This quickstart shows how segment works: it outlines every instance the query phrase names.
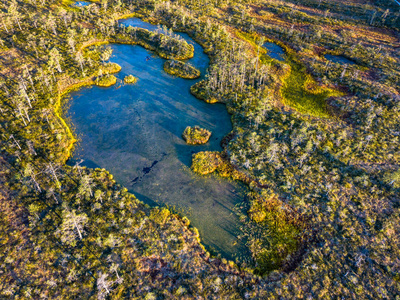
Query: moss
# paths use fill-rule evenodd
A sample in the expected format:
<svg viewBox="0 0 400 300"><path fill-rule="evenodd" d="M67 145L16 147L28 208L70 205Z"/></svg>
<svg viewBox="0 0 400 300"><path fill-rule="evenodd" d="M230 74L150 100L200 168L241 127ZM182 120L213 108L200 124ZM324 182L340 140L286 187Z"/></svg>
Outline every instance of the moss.
<svg viewBox="0 0 400 300"><path fill-rule="evenodd" d="M289 75L285 79L281 90L281 94L284 104L292 107L302 113L306 113L314 116L326 118L331 116L328 110L327 103L327 98L345 95L338 90L320 86L312 77L311 75L307 73L306 68L299 63L299 62L292 58L287 60L291 68Z"/></svg>
<svg viewBox="0 0 400 300"><path fill-rule="evenodd" d="M136 13L130 13L122 15L115 19L118 20L128 19L131 18L139 17L141 16Z"/></svg>
<svg viewBox="0 0 400 300"><path fill-rule="evenodd" d="M329 118L331 115L327 106L327 98L342 96L345 94L338 90L319 85L307 71L305 67L299 60L297 54L291 49L283 43L279 41L262 37L265 42L271 42L276 44L284 49L286 56L285 64L291 68L288 72L280 72L279 76L282 83L279 95L284 104L293 108L300 112L312 115L318 117ZM236 32L237 36L250 44L253 48L253 52L256 52L257 42L261 37L256 34L251 34L240 32ZM264 64L283 65L267 55L267 51L261 46L258 50L260 61Z"/></svg>
<svg viewBox="0 0 400 300"><path fill-rule="evenodd" d="M190 64L175 60L167 60L164 64L164 70L166 73L186 79L195 79L200 77L200 71Z"/></svg>
<svg viewBox="0 0 400 300"><path fill-rule="evenodd" d="M207 143L211 135L211 131L201 128L198 126L190 127L189 125L185 130L182 135L187 144L194 145L204 144Z"/></svg>
<svg viewBox="0 0 400 300"><path fill-rule="evenodd" d="M138 78L137 78L132 75L127 75L129 76L125 76L124 81L124 83L129 84L135 84L137 82Z"/></svg>
<svg viewBox="0 0 400 300"><path fill-rule="evenodd" d="M262 237L252 238L249 243L252 254L256 262L255 274L263 275L281 267L286 259L295 253L298 249L300 245L300 237L303 225L298 215L293 212L290 207L281 202L275 194L265 197L261 197L252 195L251 200L251 207L248 213L251 219L258 224L265 228L266 232L266 236Z"/></svg>
<svg viewBox="0 0 400 300"><path fill-rule="evenodd" d="M108 87L113 85L116 84L117 80L117 78L113 75L107 75L96 79L96 85L102 87Z"/></svg>

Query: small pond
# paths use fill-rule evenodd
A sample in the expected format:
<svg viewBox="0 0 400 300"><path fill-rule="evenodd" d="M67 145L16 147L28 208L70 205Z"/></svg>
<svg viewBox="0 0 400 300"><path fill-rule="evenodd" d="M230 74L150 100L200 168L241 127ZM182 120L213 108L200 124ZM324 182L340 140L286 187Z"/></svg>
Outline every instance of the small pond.
<svg viewBox="0 0 400 300"><path fill-rule="evenodd" d="M237 236L240 232L240 221L234 213L235 206L244 200L246 188L241 184L212 176L204 177L193 173L190 169L192 154L203 150L221 151L220 140L233 129L230 118L224 105L220 104L211 105L197 99L190 94L189 89L196 81L182 79L166 74L163 70L164 60L139 46L125 45L111 45L114 53L110 61L120 64L123 70L115 76L120 79L117 85L108 88L88 87L72 93L68 115L81 141L70 164L83 158L85 166L105 168L113 174L116 180L148 205L165 205L174 206L190 219L192 225L198 228L202 241L209 250L215 250L226 258L233 259L246 253L244 241L237 242ZM199 146L188 146L181 137L185 127L197 125L212 131L212 136L207 144ZM195 47L195 56L189 62L199 69L204 77L209 61L202 48L185 34L178 33ZM157 30L157 26L145 23L137 19L127 19L120 23ZM130 73L139 78L135 85L124 85L121 80Z"/></svg>
<svg viewBox="0 0 400 300"><path fill-rule="evenodd" d="M339 55L337 55L325 54L324 57L328 60L332 62L337 63L341 65L351 65L355 64L355 62L343 56Z"/></svg>
<svg viewBox="0 0 400 300"><path fill-rule="evenodd" d="M82 1L78 1L74 3L73 6L79 7L83 7L91 4L90 2Z"/></svg>
<svg viewBox="0 0 400 300"><path fill-rule="evenodd" d="M268 53L267 53L270 57L279 61L284 61L285 59L284 57L285 53L282 47L272 42L267 42L263 44L263 47L268 50Z"/></svg>

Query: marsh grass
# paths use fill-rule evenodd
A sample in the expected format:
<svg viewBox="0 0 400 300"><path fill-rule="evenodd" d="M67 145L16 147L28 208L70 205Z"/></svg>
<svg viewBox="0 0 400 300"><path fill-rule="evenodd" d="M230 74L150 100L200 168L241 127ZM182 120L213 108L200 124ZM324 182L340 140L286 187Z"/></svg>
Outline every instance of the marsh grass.
<svg viewBox="0 0 400 300"><path fill-rule="evenodd" d="M328 118L332 117L328 110L327 98L341 96L344 94L338 90L319 86L317 82L313 79L311 75L307 73L306 68L294 59L288 58L287 61L291 68L289 75L285 78L284 83L281 89L281 94L284 104L293 108L302 113L308 114L317 117Z"/></svg>
<svg viewBox="0 0 400 300"><path fill-rule="evenodd" d="M262 37L264 42L270 42L275 43L284 49L286 56L285 63L290 67L290 71L281 74L281 78L282 85L279 94L284 105L286 105L300 112L314 116L324 118L328 118L332 117L327 106L327 99L331 97L336 97L344 95L341 91L319 85L307 71L305 66L300 63L294 50L291 49L281 42L263 37L256 34L237 32L237 36L249 43L252 47L254 52L258 53L261 63L276 66L281 63L267 55L267 51L262 47L257 46Z"/></svg>

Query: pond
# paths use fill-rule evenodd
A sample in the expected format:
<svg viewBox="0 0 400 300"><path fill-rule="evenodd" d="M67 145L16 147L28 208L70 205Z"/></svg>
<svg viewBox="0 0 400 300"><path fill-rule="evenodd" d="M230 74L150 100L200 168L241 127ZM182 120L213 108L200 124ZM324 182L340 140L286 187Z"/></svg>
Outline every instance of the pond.
<svg viewBox="0 0 400 300"><path fill-rule="evenodd" d="M91 4L90 2L82 1L78 1L74 3L73 6L80 7L82 7L87 6Z"/></svg>
<svg viewBox="0 0 400 300"><path fill-rule="evenodd" d="M341 65L351 65L355 64L355 62L343 56L339 55L337 55L325 54L324 57L328 60L332 62L337 63Z"/></svg>
<svg viewBox="0 0 400 300"><path fill-rule="evenodd" d="M285 59L284 57L285 53L282 47L272 42L267 42L263 44L263 47L268 50L268 53L267 53L270 57L279 61L284 61Z"/></svg>
<svg viewBox="0 0 400 300"><path fill-rule="evenodd" d="M166 74L163 70L164 60L139 46L125 45L111 45L114 53L110 61L119 64L123 69L115 76L121 80L111 88L89 87L72 93L68 115L81 141L77 147L71 164L83 158L85 166L105 168L113 174L115 179L144 202L150 205L165 205L174 206L190 219L192 225L198 228L203 244L210 250L214 250L230 260L247 252L243 241L238 241L240 222L238 218L233 212L236 205L243 202L246 192L244 185L212 176L205 177L197 175L190 170L192 153L203 151L222 151L220 144L222 138L232 130L230 118L224 105L220 104L211 105L197 99L190 94L189 89L196 81L182 79ZM207 144L199 146L188 146L181 137L185 127L197 125L212 131L212 136ZM209 62L201 47L185 34L178 33L195 46L195 56L189 62L199 69L204 77ZM136 76L139 81L134 85L124 85L121 79L130 74ZM124 25L132 24L143 27L151 25L134 19L123 20Z"/></svg>

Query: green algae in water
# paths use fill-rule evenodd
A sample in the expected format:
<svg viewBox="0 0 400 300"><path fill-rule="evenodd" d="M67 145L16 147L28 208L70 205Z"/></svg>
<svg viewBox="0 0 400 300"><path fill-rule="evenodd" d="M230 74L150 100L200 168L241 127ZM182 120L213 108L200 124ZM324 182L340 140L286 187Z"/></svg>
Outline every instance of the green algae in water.
<svg viewBox="0 0 400 300"><path fill-rule="evenodd" d="M192 153L202 151L221 151L220 140L232 130L230 118L223 104L210 105L193 97L189 91L194 81L174 77L163 72L163 65L165 61L139 46L121 45L112 45L113 55L112 62L118 63L123 70L115 76L121 79L130 74L134 74L139 79L136 85L124 85L107 88L90 87L71 94L72 98L69 114L81 141L75 154L74 160L84 159L86 166L107 168L119 183L126 187L141 200L151 205L165 205L174 206L188 216L192 225L198 228L202 241L208 249L214 249L225 257L231 259L246 253L245 241L238 241L237 236L240 232L240 221L234 212L234 206L243 202L246 188L241 184L212 176L200 176L193 173L190 168ZM193 146L187 145L181 136L186 127L196 125L209 129L214 133L206 145ZM208 59L199 45L195 44L195 57L189 61L204 73L208 65Z"/></svg>

